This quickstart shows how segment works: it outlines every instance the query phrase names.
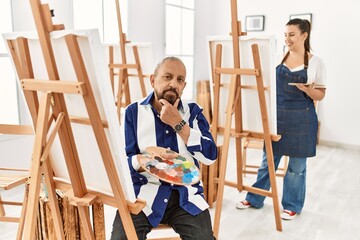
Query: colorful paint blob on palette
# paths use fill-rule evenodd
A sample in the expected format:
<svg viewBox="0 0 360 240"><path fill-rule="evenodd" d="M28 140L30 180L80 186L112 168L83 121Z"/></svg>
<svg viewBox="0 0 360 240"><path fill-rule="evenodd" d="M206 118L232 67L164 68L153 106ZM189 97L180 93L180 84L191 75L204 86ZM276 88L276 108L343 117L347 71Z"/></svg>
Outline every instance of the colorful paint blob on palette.
<svg viewBox="0 0 360 240"><path fill-rule="evenodd" d="M199 170L194 163L181 156L173 151L164 148L158 147L148 147L139 159L140 164L147 172L161 180L165 181L169 183L180 185L191 185L197 183L200 179ZM175 156L175 158L167 159L163 157L162 153L170 154Z"/></svg>

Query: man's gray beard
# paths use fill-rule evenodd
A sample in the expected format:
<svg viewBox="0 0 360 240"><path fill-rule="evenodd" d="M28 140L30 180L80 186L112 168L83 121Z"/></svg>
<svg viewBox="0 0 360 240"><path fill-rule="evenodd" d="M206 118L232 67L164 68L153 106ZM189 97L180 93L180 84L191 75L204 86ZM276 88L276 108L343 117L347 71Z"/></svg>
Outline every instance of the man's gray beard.
<svg viewBox="0 0 360 240"><path fill-rule="evenodd" d="M175 97L171 96L172 97L167 97L163 96L166 94L159 94L156 90L155 93L157 97L158 100L163 99L167 100L171 105L175 105L174 104L177 99L178 98L180 98L176 95Z"/></svg>
<svg viewBox="0 0 360 240"><path fill-rule="evenodd" d="M164 99L168 101L171 105L175 105L174 104L177 98L171 97L165 98L164 96Z"/></svg>

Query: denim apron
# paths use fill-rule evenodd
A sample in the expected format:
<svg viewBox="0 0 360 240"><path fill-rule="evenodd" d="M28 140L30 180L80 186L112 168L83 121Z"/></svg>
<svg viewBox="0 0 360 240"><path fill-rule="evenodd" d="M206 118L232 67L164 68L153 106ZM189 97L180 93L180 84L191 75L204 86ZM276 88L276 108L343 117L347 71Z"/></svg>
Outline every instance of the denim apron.
<svg viewBox="0 0 360 240"><path fill-rule="evenodd" d="M316 146L318 122L313 100L295 86L288 85L288 83L307 83L307 67L299 71L291 72L285 65L281 64L276 68L277 112L277 132L282 138L277 142L272 142L273 151L275 155L284 155L292 157L311 157L316 155Z"/></svg>

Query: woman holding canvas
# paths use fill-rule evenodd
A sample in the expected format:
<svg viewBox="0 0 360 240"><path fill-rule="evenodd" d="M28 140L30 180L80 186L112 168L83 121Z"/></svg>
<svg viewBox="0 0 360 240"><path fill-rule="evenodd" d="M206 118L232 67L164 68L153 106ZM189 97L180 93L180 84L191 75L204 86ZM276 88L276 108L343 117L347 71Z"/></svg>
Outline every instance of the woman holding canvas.
<svg viewBox="0 0 360 240"><path fill-rule="evenodd" d="M310 53L310 32L311 28L309 20L293 19L286 24L285 33L285 41L288 51L276 69L277 113L277 129L281 139L277 142L272 142L274 156L275 168L277 169L282 156L289 156L289 162L286 174L284 180L282 201L283 211L281 217L286 220L291 220L302 211L305 199L306 181L306 162L308 157L312 157L316 155L316 145L318 125L317 115L315 110L314 101L319 101L323 99L325 95L325 89L323 84L326 76L326 71L322 60L318 57ZM259 188L269 190L270 184L266 153L264 152L262 162L257 175L257 179L253 186ZM237 209L245 209L251 207L259 208L263 207L265 197L249 192L244 200L237 204Z"/></svg>

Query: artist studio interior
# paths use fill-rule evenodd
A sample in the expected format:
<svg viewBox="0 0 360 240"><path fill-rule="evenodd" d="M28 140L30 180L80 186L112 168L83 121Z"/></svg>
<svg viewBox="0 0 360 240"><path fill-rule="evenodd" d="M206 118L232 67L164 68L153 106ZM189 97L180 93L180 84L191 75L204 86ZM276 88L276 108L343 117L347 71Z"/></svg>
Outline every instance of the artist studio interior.
<svg viewBox="0 0 360 240"><path fill-rule="evenodd" d="M341 4L345 10L339 11L340 2L317 1L203 0L0 0L0 239L112 239L114 217L118 211L127 239L138 239L132 216L144 212L148 218L147 203L136 190L133 172L134 160L147 178L147 183L189 189L194 185L198 186L210 215L214 239L227 240L311 240L360 239L358 223L360 192L360 142L359 77L357 56L360 52L359 14L360 2L348 0ZM203 150L194 150L193 141L182 142L175 151L168 146L142 146L151 136L152 122L139 118L135 128L144 135L137 136L138 158L129 158L128 107L136 103L140 106L159 97L157 74L165 62L158 64L166 57L176 57L186 69L186 77L177 79L178 85L185 81L180 105L161 102L160 108L177 106L183 119L173 126L168 126L178 141L182 141L184 132L189 130L189 140L201 124L185 114L187 107L194 104L202 109L200 114L217 151L215 160L210 165L198 160ZM168 224L160 224L151 229L145 238L150 240L181 239L180 235ZM307 160L300 175L302 184L301 191L295 188L293 165L298 159ZM303 147L311 145L305 136L311 132L313 150L309 153L279 150L286 144L288 150L298 143ZM302 194L300 211L288 204L298 192ZM311 104L303 110L316 118L304 117L294 106L303 106L304 102ZM269 178L265 189L257 187L263 177ZM266 196L258 205L250 195ZM292 128L284 121L299 122L302 127ZM307 51L297 59L299 46ZM166 123L160 110L157 117ZM292 98L302 99L295 104Z"/></svg>

